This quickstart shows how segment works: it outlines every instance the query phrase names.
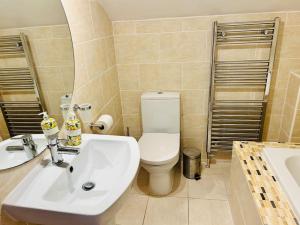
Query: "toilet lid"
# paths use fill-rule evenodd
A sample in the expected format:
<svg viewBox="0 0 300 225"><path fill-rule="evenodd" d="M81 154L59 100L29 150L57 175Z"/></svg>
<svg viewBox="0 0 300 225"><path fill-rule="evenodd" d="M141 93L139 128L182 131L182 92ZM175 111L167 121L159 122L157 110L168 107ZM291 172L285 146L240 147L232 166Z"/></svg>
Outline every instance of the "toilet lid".
<svg viewBox="0 0 300 225"><path fill-rule="evenodd" d="M180 137L179 133L174 134L162 133L144 133L140 139L138 143L140 148L141 158L142 162L147 163L153 165L159 165L167 163L171 161L178 156L179 152L179 143Z"/></svg>

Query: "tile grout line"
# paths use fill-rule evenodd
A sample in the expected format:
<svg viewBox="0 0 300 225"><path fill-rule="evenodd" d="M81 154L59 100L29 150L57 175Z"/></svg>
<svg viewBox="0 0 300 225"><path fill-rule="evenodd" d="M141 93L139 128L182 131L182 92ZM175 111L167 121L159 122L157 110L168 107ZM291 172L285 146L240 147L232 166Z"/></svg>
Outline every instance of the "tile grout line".
<svg viewBox="0 0 300 225"><path fill-rule="evenodd" d="M145 221L146 214L147 210L150 197L148 195L147 202L144 214L142 225L144 225Z"/></svg>
<svg viewBox="0 0 300 225"><path fill-rule="evenodd" d="M188 202L188 215L187 213L188 219L187 217L188 221L188 225L190 225L190 198L189 197L187 198Z"/></svg>
<svg viewBox="0 0 300 225"><path fill-rule="evenodd" d="M188 225L190 225L190 192L189 194L190 186L190 181L191 180L187 179L187 193L188 207ZM183 161L182 163L182 168L183 166ZM183 172L182 170L181 172ZM182 169L183 171L183 168Z"/></svg>

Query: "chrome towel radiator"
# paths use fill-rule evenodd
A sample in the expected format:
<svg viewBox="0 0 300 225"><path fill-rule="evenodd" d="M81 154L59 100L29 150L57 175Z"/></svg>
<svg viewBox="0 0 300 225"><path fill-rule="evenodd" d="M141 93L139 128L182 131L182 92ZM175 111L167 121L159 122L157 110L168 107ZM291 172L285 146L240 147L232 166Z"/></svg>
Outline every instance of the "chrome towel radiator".
<svg viewBox="0 0 300 225"><path fill-rule="evenodd" d="M26 36L22 33L18 35L0 36L0 60L12 60L23 57L26 62L27 66L23 67L6 68L0 67L0 96L1 98L0 103L1 111L7 126L10 136L29 133L43 133L40 126L41 118L38 114L45 110L45 106L38 82L33 60ZM7 98L7 96L12 96L16 94L20 95L24 94L25 97L28 93L35 97L29 100L15 101L8 101L11 97Z"/></svg>
<svg viewBox="0 0 300 225"><path fill-rule="evenodd" d="M232 142L241 140L248 141L261 141L264 121L270 86L275 55L280 18L275 18L275 20L248 22L226 23L213 22L213 40L212 51L211 74L208 113L207 140L207 144L206 148L207 154L207 166L209 166L210 160L210 154L215 151L228 151L232 150ZM268 50L268 55L266 59L252 59L232 61L218 60L218 54L220 50L224 49L257 48L261 46ZM259 89L261 92L261 99L232 99L232 95L230 99L217 99L218 92L227 89L237 94L241 91Z"/></svg>

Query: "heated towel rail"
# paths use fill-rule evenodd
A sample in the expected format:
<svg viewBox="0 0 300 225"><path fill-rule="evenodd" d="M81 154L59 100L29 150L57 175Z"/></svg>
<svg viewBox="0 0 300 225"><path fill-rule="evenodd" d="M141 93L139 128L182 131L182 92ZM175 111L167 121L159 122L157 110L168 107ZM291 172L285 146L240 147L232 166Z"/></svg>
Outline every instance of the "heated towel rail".
<svg viewBox="0 0 300 225"><path fill-rule="evenodd" d="M211 75L209 100L208 111L207 143L206 152L207 150L207 167L210 163L210 154L215 151L225 151L232 150L232 142L241 140L248 141L261 141L262 137L263 127L271 80L275 54L280 18L275 18L275 20L248 22L226 23L213 22L213 39L212 52ZM238 49L241 47L251 47L258 48L262 46L268 50L268 56L265 60L258 59L248 60L224 61L226 60L219 61L218 58L219 51L223 49ZM263 91L262 99L238 99L216 99L217 92L226 88L232 90L237 96L239 91L250 90L254 88Z"/></svg>
<svg viewBox="0 0 300 225"><path fill-rule="evenodd" d="M38 114L46 110L44 102L38 82L33 60L26 35L22 33L18 35L0 36L0 59L24 58L26 62L26 67L20 67L0 68L0 87L1 99L0 103L1 111L8 129L10 136L29 133L41 133L42 131L40 126L41 118ZM36 97L32 100L12 101L7 101L4 99L4 95L24 94L24 96L31 93Z"/></svg>

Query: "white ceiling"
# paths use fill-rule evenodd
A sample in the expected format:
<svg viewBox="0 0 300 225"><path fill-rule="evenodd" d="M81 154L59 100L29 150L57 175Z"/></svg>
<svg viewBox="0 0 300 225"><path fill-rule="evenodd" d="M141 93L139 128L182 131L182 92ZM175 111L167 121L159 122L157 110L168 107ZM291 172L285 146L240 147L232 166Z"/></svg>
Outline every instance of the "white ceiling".
<svg viewBox="0 0 300 225"><path fill-rule="evenodd" d="M240 13L266 12L275 11L291 11L300 10L300 0L99 0L113 21L122 20L137 20L155 18L177 17L192 16L214 15L218 15Z"/></svg>
<svg viewBox="0 0 300 225"><path fill-rule="evenodd" d="M66 24L67 22L63 7L60 0L0 0L0 28L14 28L36 26L54 25L61 24Z"/></svg>

